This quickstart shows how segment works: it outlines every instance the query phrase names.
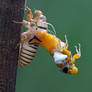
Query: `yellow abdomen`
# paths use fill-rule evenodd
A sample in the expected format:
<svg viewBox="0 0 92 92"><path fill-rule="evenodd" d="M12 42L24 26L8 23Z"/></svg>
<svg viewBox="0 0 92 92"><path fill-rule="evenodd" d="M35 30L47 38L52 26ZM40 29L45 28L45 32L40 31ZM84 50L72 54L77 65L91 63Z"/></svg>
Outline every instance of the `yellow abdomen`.
<svg viewBox="0 0 92 92"><path fill-rule="evenodd" d="M57 38L53 35L43 32L38 31L36 34L37 37L41 40L40 45L44 47L44 48L48 50L48 52L50 52L54 49L56 48L57 44L58 42L59 44L59 39Z"/></svg>

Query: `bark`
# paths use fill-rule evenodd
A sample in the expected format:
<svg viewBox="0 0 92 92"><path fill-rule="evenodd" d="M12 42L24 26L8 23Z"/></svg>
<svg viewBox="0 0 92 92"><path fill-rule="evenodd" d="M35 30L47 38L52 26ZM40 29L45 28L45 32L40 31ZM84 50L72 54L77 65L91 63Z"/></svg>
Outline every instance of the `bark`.
<svg viewBox="0 0 92 92"><path fill-rule="evenodd" d="M18 49L19 51L18 47L16 50L16 46L20 41L20 36L21 26L20 24L16 24L12 22L13 20L18 21L22 21L24 13L24 6L25 0L0 0L0 92L15 92L16 78L17 65L18 55Z"/></svg>

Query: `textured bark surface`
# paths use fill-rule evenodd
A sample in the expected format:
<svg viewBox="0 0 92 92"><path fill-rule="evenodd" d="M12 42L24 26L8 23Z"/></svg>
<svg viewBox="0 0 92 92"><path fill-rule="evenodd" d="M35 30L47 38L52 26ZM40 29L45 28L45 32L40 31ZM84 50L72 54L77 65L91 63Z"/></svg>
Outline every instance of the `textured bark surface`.
<svg viewBox="0 0 92 92"><path fill-rule="evenodd" d="M20 37L21 25L17 24L15 24L12 22L13 20L18 21L22 21L24 14L24 6L25 0L0 0L0 92L15 92L16 78L17 65L18 55L18 47L16 50L16 45L19 43L20 39Z"/></svg>

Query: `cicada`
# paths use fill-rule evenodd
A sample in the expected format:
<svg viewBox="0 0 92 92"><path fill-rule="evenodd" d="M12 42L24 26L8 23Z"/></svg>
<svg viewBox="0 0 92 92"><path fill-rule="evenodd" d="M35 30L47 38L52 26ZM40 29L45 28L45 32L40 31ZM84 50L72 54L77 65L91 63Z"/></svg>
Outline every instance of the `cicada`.
<svg viewBox="0 0 92 92"><path fill-rule="evenodd" d="M21 66L29 64L32 60L35 55L36 51L36 49L37 49L39 45L44 47L50 54L52 57L54 62L56 63L57 67L59 67L62 72L69 74L76 74L78 73L78 69L75 65L75 60L80 58L81 54L80 45L79 43L79 47L75 46L76 52L77 53L72 56L71 51L67 48L69 47L67 38L65 35L65 42L61 41L57 36L50 33L48 33L48 24L47 26L48 22L47 24L46 19L44 16L41 11L36 11L36 14L35 14L37 17L33 19L30 19L30 16L28 16L28 20L30 21L16 22L17 23L25 24L23 25L29 29L26 32L22 33L21 38L21 43L19 55L19 63ZM31 22L36 25L33 27L31 27L30 24ZM43 21L41 20L42 18L43 20ZM39 24L40 26L37 25ZM42 17L43 15L43 19Z"/></svg>

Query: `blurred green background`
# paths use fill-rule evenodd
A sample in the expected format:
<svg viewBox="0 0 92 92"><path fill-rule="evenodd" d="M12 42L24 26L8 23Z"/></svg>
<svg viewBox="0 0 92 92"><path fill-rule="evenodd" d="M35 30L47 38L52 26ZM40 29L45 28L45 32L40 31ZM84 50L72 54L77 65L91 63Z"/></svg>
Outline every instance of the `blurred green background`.
<svg viewBox="0 0 92 92"><path fill-rule="evenodd" d="M92 48L92 5L92 0L27 0L27 6L29 6L32 10L33 12L33 8L40 9L47 17L47 21L51 23L55 26L57 34L57 37L64 41L64 35L66 34L69 41L69 48L72 52L74 55L75 51L75 48L73 47L79 43L81 44L81 47L82 55L80 59L76 61L76 64L79 69L79 73L76 75L68 75L61 72L59 70L56 66L52 59L52 58L49 54L44 48L40 47L39 48L37 53L36 56L31 64L22 68L18 67L17 77L16 88L16 92L85 92L92 91L92 52L91 54Z"/></svg>

